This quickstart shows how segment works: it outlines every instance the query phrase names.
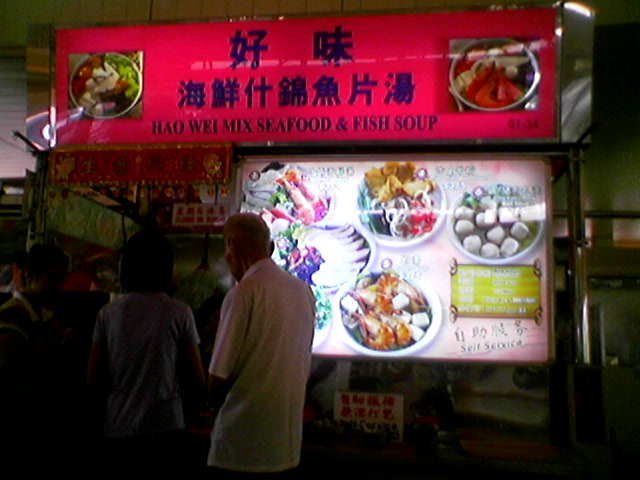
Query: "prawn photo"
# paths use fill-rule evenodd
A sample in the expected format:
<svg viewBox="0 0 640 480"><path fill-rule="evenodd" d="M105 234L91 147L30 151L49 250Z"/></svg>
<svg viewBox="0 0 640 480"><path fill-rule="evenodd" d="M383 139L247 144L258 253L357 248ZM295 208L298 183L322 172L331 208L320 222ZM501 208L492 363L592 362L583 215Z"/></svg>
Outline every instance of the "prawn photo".
<svg viewBox="0 0 640 480"><path fill-rule="evenodd" d="M329 213L330 199L326 192L322 192L318 186L311 182L303 170L294 165L287 165L280 168L268 169L261 172L255 172L255 178L246 181L243 190L244 199L243 204L243 210L252 211L262 216L269 225L275 219L281 219L289 224L299 221L306 225L310 225L325 219Z"/></svg>
<svg viewBox="0 0 640 480"><path fill-rule="evenodd" d="M425 296L416 287L393 272L385 271L360 275L353 288L344 294L340 300L340 305L344 326L348 333L358 344L375 351L395 351L404 349L418 342L425 334L431 324L432 316L431 306Z"/></svg>

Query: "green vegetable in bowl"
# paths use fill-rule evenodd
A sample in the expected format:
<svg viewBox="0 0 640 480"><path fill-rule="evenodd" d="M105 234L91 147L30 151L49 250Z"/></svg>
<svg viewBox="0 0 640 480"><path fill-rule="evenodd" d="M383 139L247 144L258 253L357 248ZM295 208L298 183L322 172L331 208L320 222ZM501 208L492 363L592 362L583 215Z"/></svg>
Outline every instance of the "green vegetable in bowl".
<svg viewBox="0 0 640 480"><path fill-rule="evenodd" d="M137 71L132 66L129 60L122 56L107 53L105 56L105 62L109 63L115 67L121 79L127 82L128 86L124 93L127 98L131 100L135 99L140 89L138 75Z"/></svg>

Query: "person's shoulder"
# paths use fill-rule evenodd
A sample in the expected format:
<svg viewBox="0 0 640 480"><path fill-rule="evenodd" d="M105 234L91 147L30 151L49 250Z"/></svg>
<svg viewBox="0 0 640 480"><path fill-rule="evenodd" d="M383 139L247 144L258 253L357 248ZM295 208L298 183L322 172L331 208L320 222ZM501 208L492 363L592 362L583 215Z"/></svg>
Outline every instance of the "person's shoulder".
<svg viewBox="0 0 640 480"><path fill-rule="evenodd" d="M127 303L130 297L130 293L123 293L116 295L112 298L106 303L102 306L101 311L105 311L117 308Z"/></svg>
<svg viewBox="0 0 640 480"><path fill-rule="evenodd" d="M152 291L148 292L133 292L132 301L143 303L158 304L168 307L177 308L190 308L187 303L175 297L171 294L163 291Z"/></svg>
<svg viewBox="0 0 640 480"><path fill-rule="evenodd" d="M192 312L192 308L185 302L177 298L167 295L167 297L166 301L173 305L175 309L179 310L188 311Z"/></svg>
<svg viewBox="0 0 640 480"><path fill-rule="evenodd" d="M154 298L162 304L164 309L167 311L173 312L175 314L193 316L193 310L190 305L183 301L167 293L162 292L155 295Z"/></svg>
<svg viewBox="0 0 640 480"><path fill-rule="evenodd" d="M270 260L268 269L265 269L263 275L268 277L273 280L274 283L284 283L288 284L290 288L306 289L310 288L308 283L289 272L286 271L279 266L274 262Z"/></svg>

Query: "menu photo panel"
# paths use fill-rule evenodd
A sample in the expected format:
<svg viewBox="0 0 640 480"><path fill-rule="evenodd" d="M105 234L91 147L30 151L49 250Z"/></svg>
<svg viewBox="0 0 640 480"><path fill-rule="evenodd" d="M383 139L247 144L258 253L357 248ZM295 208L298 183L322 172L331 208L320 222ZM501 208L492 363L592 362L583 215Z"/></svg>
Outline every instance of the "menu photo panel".
<svg viewBox="0 0 640 480"><path fill-rule="evenodd" d="M550 217L548 160L541 158L478 155L462 156L397 155L387 156L253 158L244 162L240 170L241 210L256 212L269 224L275 245L273 258L283 269L311 284L316 297L316 328L313 347L314 354L326 356L499 363L547 363L551 358L550 246L547 236Z"/></svg>

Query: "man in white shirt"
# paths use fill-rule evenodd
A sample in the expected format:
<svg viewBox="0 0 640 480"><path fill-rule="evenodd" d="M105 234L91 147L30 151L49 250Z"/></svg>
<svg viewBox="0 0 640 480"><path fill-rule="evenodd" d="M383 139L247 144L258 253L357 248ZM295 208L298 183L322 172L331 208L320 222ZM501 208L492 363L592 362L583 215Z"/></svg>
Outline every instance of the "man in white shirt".
<svg viewBox="0 0 640 480"><path fill-rule="evenodd" d="M310 287L304 282L285 272L270 259L273 248L268 227L259 216L251 213L241 213L229 217L224 228L225 259L237 283L228 293L222 305L220 321L209 367L209 382L210 400L215 416L207 464L215 470L216 478L246 478L250 473L291 475L300 462L302 438L302 420L306 385L310 369L315 316L315 299Z"/></svg>

